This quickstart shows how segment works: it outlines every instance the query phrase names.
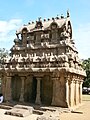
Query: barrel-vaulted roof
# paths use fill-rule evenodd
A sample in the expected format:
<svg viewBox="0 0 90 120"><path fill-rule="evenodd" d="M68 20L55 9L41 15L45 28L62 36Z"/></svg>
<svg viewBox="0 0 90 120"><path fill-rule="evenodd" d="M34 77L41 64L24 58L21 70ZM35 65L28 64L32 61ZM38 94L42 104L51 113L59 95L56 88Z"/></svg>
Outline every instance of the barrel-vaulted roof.
<svg viewBox="0 0 90 120"><path fill-rule="evenodd" d="M22 31L24 28L27 29L28 32L31 32L39 30L45 30L49 28L50 28L51 24L53 23L57 24L58 28L61 28L65 23L67 27L68 21L70 21L70 19L69 17L63 18L65 17L61 18L57 17L55 18L54 18L46 20L44 18L43 22L42 20L30 23L26 24L28 25L23 25L21 28L16 31L16 34L18 34L22 33ZM40 24L40 21L42 25L41 28L37 28L36 26L38 23L39 22ZM71 23L72 22L70 22L70 23Z"/></svg>

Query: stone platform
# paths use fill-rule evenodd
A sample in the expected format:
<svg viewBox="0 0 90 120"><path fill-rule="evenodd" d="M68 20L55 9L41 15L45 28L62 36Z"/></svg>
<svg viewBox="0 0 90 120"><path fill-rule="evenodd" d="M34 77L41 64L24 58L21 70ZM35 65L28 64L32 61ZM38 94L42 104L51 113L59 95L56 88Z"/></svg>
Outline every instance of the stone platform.
<svg viewBox="0 0 90 120"><path fill-rule="evenodd" d="M33 107L26 106L20 105L16 105L11 109L6 111L5 114L7 115L11 115L20 117L24 117L29 115L33 113Z"/></svg>
<svg viewBox="0 0 90 120"><path fill-rule="evenodd" d="M66 108L57 107L47 106L49 107L45 106L34 105L30 106L22 105L16 104L18 105L13 105L15 106L11 107L11 109L7 109L5 113L3 114L8 115L21 117L25 117L35 115L37 116L37 119L35 120L44 120L42 119L47 120L59 120L59 117L62 112L70 112L70 109Z"/></svg>

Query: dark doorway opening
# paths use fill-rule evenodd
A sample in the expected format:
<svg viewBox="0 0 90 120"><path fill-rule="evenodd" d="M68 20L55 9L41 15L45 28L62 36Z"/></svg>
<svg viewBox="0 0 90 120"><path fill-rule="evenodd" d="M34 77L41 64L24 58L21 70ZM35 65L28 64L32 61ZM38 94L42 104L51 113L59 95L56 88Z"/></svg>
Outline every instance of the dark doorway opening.
<svg viewBox="0 0 90 120"><path fill-rule="evenodd" d="M51 76L46 75L42 78L41 83L41 100L42 104L47 105L51 105L52 99L53 83L50 77Z"/></svg>
<svg viewBox="0 0 90 120"><path fill-rule="evenodd" d="M25 80L24 87L24 101L27 102L31 103L35 103L36 97L37 85L37 81L36 77L35 77L31 75L30 77L30 75L26 77L28 78Z"/></svg>
<svg viewBox="0 0 90 120"><path fill-rule="evenodd" d="M30 102L33 103L35 103L37 91L37 81L36 77L33 77L32 85L32 89L31 100Z"/></svg>

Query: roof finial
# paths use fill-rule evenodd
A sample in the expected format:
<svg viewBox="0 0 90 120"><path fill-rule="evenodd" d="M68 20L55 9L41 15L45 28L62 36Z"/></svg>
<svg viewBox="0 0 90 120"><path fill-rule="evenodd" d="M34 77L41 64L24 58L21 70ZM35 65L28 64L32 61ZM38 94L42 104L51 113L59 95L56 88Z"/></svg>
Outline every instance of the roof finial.
<svg viewBox="0 0 90 120"><path fill-rule="evenodd" d="M58 13L56 19L59 19L59 16Z"/></svg>
<svg viewBox="0 0 90 120"><path fill-rule="evenodd" d="M68 8L67 13L67 17L70 17L70 13Z"/></svg>
<svg viewBox="0 0 90 120"><path fill-rule="evenodd" d="M61 14L61 18L64 18L63 14Z"/></svg>
<svg viewBox="0 0 90 120"><path fill-rule="evenodd" d="M38 21L41 21L41 17L38 17Z"/></svg>

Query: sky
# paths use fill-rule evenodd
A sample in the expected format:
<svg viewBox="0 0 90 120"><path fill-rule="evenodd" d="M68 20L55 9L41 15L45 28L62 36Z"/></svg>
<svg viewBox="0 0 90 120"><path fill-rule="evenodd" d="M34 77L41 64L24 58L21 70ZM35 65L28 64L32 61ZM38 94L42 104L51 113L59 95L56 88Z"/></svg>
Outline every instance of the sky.
<svg viewBox="0 0 90 120"><path fill-rule="evenodd" d="M0 3L0 48L5 48L8 50L12 47L14 43L13 42L16 36L15 34L16 30L20 28L22 25L26 24L30 21L36 21L40 16L43 20L45 18L49 18L56 17L57 15L61 16L62 13L65 17L68 9L69 9L70 13L70 17L72 25L73 31L73 38L75 42L75 45L79 53L79 57L82 59L85 59L90 58L90 52L89 54L90 48L90 0L1 0Z"/></svg>

